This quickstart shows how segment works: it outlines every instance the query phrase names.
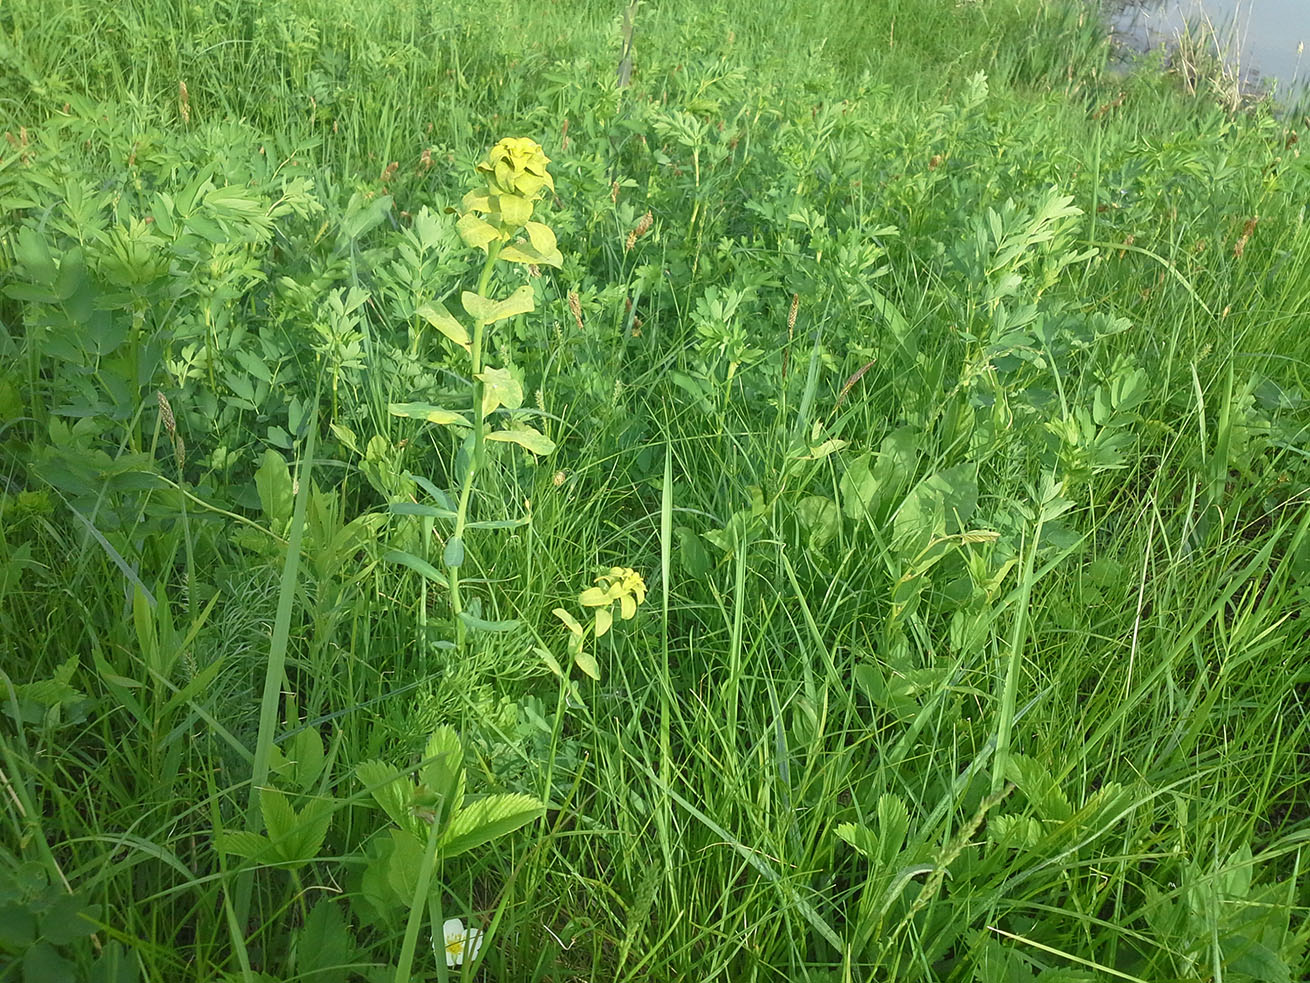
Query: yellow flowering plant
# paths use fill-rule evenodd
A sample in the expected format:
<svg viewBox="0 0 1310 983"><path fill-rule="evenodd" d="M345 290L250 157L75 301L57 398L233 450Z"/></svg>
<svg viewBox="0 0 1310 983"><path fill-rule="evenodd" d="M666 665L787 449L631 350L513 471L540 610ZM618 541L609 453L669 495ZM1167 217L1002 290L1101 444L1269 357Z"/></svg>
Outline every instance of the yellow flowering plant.
<svg viewBox="0 0 1310 983"><path fill-rule="evenodd" d="M597 576L593 586L582 591L577 598L579 605L592 611L590 634L597 639L608 633L614 621L613 608L617 603L621 620L630 620L635 616L638 606L645 601L647 590L643 577L630 567L611 567L608 572ZM553 612L570 632L568 649L573 662L592 679L600 681L600 669L594 657L585 651L584 645L588 630L565 608L554 608ZM557 664L553 667L559 673Z"/></svg>
<svg viewBox="0 0 1310 983"><path fill-rule="evenodd" d="M548 436L523 422L523 387L508 368L484 365L488 329L494 324L535 310L534 288L524 283L505 297L495 298L488 292L497 262L560 267L563 261L553 231L543 222L533 220L534 210L545 192L554 190L548 158L536 142L527 138L508 138L499 142L475 168L480 184L465 194L456 228L465 244L486 254L476 291L461 292L462 309L471 321L471 330L439 301L421 305L416 313L467 354L471 382L469 408L461 412L421 402L389 404L390 414L457 428L471 435L471 452L466 455L455 509L444 503L431 514L454 520L453 532L446 540L443 557L458 643L463 641L467 627L502 631L515 623L483 621L476 610L467 610L461 595L459 569L465 558L464 535L471 526L503 527L506 522L473 523L469 522L469 505L476 478L485 461L486 441L514 443L537 456L550 454L556 445ZM496 429L488 425L489 417L498 412L506 424Z"/></svg>

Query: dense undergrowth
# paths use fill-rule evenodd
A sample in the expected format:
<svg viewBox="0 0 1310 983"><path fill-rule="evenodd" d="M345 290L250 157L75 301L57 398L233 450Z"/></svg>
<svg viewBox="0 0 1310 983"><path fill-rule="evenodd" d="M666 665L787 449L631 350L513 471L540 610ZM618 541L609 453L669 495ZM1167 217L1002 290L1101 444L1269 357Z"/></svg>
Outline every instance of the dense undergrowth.
<svg viewBox="0 0 1310 983"><path fill-rule="evenodd" d="M1155 74L1118 75L1086 11L1027 0L646 4L588 2L239 0L58 4L12 0L0 9L0 700L0 980L979 980L1301 980L1307 944L1310 536L1309 177L1296 127L1263 106L1233 114ZM518 184L527 213L471 208L476 165L503 136L540 142L551 179ZM488 253L470 213L505 235Z"/></svg>

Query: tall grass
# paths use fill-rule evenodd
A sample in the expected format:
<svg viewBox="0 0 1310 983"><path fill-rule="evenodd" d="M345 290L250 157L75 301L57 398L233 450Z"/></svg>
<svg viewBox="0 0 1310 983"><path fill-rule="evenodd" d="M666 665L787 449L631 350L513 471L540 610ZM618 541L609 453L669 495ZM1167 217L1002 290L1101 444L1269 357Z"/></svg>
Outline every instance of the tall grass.
<svg viewBox="0 0 1310 983"><path fill-rule="evenodd" d="M610 3L272 2L45 4L17 1L0 10L0 202L1 691L5 830L0 845L0 978L393 980L411 964L420 979L1024 980L1299 979L1307 962L1305 621L1310 573L1305 190L1296 130L1261 107L1236 113L1152 75L1110 76L1102 28L1082 7L1014 0L639 5L631 86L616 85L624 6ZM456 488L461 436L390 415L387 405L466 391L460 358L415 310L471 288L473 266L442 210L457 205L481 153L503 135L532 135L553 159L552 220L566 264L533 282L537 310L500 325L491 360L512 367L558 452L539 461L511 448L480 473L462 582L496 630L460 646L446 621L439 493ZM355 769L372 758L405 769L441 724L460 733L470 794L528 792L547 805L541 820L395 886L431 906L386 904L390 824ZM652 592L636 618L587 643L601 678L571 668L553 611L614 565L642 571ZM268 787L332 816L322 844L292 859L219 850L222 834L270 832L258 803ZM487 931L477 963L449 968L425 937L432 911ZM182 444L156 414L153 390L167 392Z"/></svg>

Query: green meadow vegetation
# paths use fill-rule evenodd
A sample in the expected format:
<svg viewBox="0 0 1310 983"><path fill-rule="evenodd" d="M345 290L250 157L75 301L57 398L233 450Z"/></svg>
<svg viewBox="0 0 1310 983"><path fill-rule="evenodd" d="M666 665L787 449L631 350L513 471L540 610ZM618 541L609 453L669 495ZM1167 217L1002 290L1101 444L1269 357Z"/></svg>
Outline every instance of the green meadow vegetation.
<svg viewBox="0 0 1310 983"><path fill-rule="evenodd" d="M1268 104L1236 106L1156 65L1124 73L1087 7L1034 0L538 0L190 0L5 0L0 28L0 981L814 981L1268 981L1306 979L1310 856L1310 177L1297 119Z"/></svg>

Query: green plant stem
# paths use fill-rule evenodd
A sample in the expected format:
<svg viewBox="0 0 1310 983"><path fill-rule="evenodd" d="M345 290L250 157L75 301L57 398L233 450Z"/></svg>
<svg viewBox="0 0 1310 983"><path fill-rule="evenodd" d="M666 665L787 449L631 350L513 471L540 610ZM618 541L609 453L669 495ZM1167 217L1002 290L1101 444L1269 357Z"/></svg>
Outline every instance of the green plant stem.
<svg viewBox="0 0 1310 983"><path fill-rule="evenodd" d="M395 977L396 983L409 983L419 934L427 906L424 902L428 898L432 872L436 861L437 845L440 832L439 824L434 822L429 829L422 865L419 869ZM439 967L444 971L445 967L442 962Z"/></svg>
<svg viewBox="0 0 1310 983"><path fill-rule="evenodd" d="M473 453L469 457L461 485L453 538L461 541L465 530L473 485L484 454L484 423L482 415L483 383L478 377L482 371L482 352L486 323L478 318L474 324L470 349L470 368L472 383L472 404L471 411L474 441ZM462 647L466 634L464 625L459 616L463 610L457 566L447 566L448 583L455 626L457 644ZM478 282L477 294L485 297L496 261L501 248L501 242L494 242L489 246L487 257Z"/></svg>

